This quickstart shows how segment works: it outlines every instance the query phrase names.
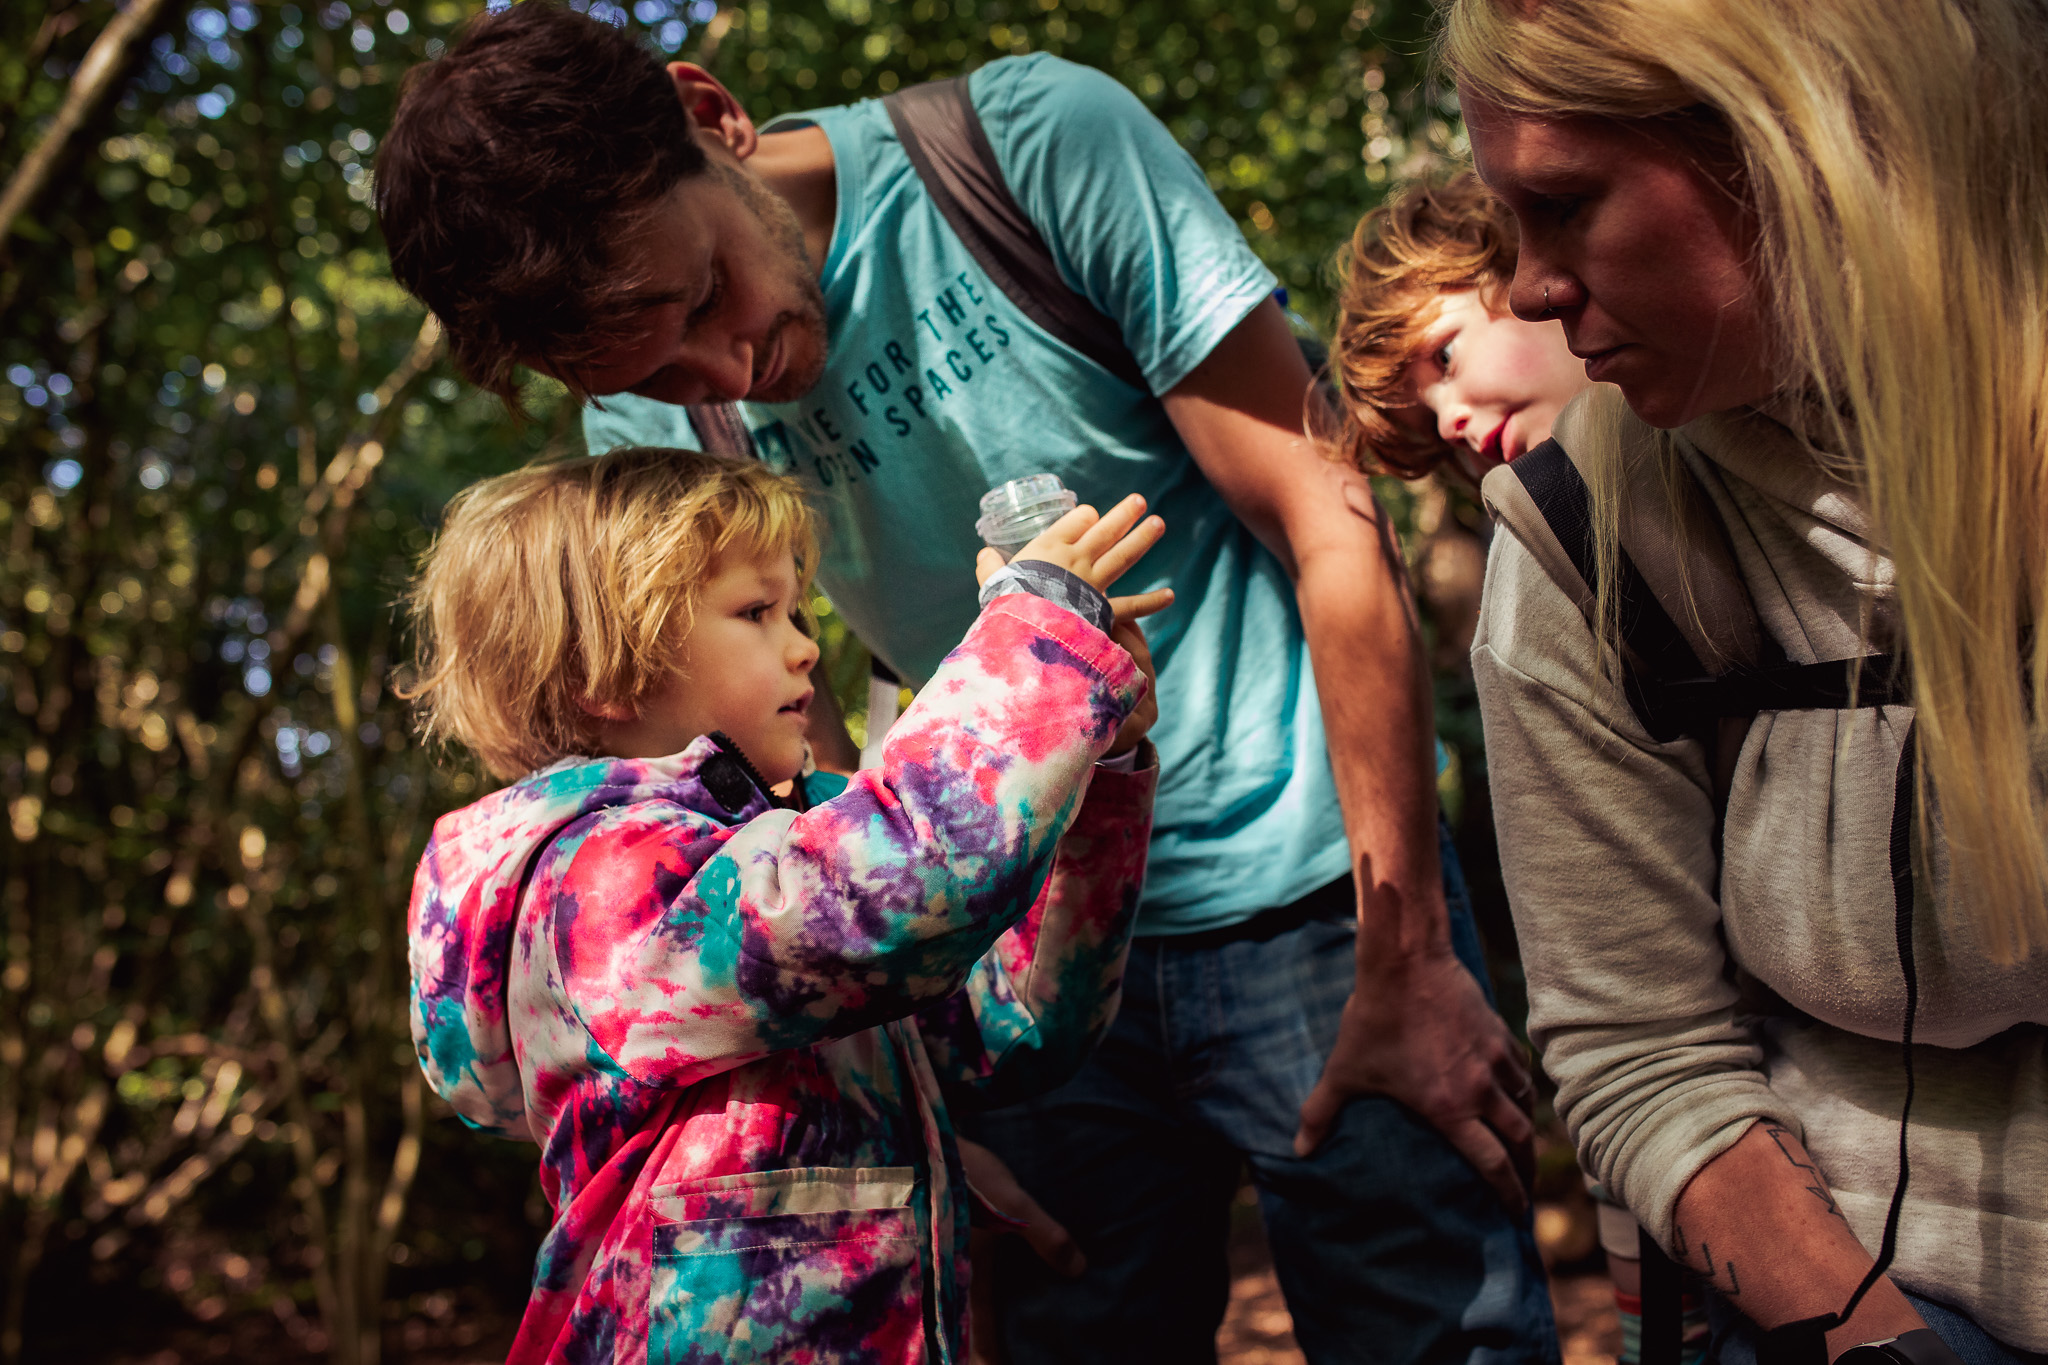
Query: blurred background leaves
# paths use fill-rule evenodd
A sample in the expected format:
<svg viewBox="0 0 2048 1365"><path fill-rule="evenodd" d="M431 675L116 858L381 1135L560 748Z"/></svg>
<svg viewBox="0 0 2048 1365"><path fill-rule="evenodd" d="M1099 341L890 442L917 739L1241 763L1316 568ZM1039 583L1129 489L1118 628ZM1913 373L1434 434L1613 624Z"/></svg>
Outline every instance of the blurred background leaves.
<svg viewBox="0 0 2048 1365"><path fill-rule="evenodd" d="M531 1149L475 1139L422 1089L406 1029L403 917L412 868L434 817L479 794L475 769L417 747L389 687L407 646L393 603L450 494L475 478L578 443L574 408L536 379L524 427L451 373L434 322L390 280L370 208L370 167L406 68L439 54L479 6L464 1L16 0L0 9L0 781L9 831L0 837L0 1359L137 1357L170 1340L198 1353L432 1359L473 1344L517 1315L544 1220ZM1023 51L1050 51L1112 72L1167 121L1312 324L1326 319L1325 261L1387 184L1463 151L1452 100L1425 79L1426 0L754 0L640 0L587 8L727 80L758 117L866 97ZM1388 487L1418 557L1472 511L1438 492ZM849 711L864 719L865 661L830 616L825 622ZM1449 731L1463 723L1454 649L1443 680Z"/></svg>

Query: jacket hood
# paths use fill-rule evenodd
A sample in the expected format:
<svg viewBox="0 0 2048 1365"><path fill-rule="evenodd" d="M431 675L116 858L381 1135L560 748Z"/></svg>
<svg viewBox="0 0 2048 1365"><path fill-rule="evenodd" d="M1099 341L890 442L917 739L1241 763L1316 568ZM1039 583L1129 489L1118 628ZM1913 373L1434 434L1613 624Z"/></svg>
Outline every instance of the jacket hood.
<svg viewBox="0 0 2048 1365"><path fill-rule="evenodd" d="M431 1085L470 1126L502 1136L541 1140L530 1125L507 1017L507 995L523 889L542 852L567 825L605 808L650 801L674 804L721 827L743 823L771 806L745 758L714 735L699 738L679 754L657 759L565 759L438 820L416 873L408 916L412 1032L417 1055Z"/></svg>

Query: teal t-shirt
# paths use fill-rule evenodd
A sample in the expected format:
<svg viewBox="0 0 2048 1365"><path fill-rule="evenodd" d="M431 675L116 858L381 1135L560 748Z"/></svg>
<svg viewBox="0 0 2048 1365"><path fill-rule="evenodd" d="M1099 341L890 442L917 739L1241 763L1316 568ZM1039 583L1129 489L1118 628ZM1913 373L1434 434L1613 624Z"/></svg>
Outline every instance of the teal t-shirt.
<svg viewBox="0 0 2048 1365"><path fill-rule="evenodd" d="M1137 490L1166 521L1166 536L1118 590L1173 586L1176 606L1144 622L1159 672L1160 721L1152 733L1163 763L1139 932L1179 934L1229 925L1341 877L1349 859L1303 632L1288 577L1207 483L1153 395L1176 386L1276 285L1189 157L1133 95L1104 74L1042 54L997 61L974 72L969 86L1011 189L1046 239L1066 281L1119 323L1152 393L1135 389L1034 325L991 283L931 202L877 100L804 114L828 135L836 161L837 221L821 279L831 344L823 380L798 403L742 406L762 458L802 479L825 523L820 583L860 638L913 686L929 676L976 616L977 502L993 485L1047 471L1099 507ZM585 413L589 447L699 444L682 408L620 395Z"/></svg>

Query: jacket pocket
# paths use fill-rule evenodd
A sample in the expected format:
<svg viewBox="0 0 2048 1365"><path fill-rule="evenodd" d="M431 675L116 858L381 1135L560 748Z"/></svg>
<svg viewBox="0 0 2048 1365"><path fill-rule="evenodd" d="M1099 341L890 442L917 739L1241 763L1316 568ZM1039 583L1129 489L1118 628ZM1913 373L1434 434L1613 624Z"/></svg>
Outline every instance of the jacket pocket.
<svg viewBox="0 0 2048 1365"><path fill-rule="evenodd" d="M655 1188L650 1210L653 1218L648 1351L649 1364L706 1360L761 1362L922 1362L925 1358L920 1245L910 1201L916 1185L913 1168L809 1168L706 1179Z"/></svg>

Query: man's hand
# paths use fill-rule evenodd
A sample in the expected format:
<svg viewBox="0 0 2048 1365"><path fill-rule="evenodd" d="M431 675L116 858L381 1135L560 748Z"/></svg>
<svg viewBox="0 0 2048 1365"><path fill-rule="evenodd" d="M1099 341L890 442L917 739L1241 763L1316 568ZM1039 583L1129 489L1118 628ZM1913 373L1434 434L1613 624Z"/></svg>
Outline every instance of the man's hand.
<svg viewBox="0 0 2048 1365"><path fill-rule="evenodd" d="M1370 964L1374 945L1361 940L1359 981L1343 1012L1338 1038L1318 1083L1303 1106L1294 1148L1301 1157L1313 1152L1334 1125L1344 1104L1358 1094L1381 1093L1401 1101L1439 1129L1518 1216L1528 1208L1528 1185L1533 1173L1533 1126L1528 1112L1536 1092L1520 1047L1462 963L1448 952L1383 966Z"/></svg>

